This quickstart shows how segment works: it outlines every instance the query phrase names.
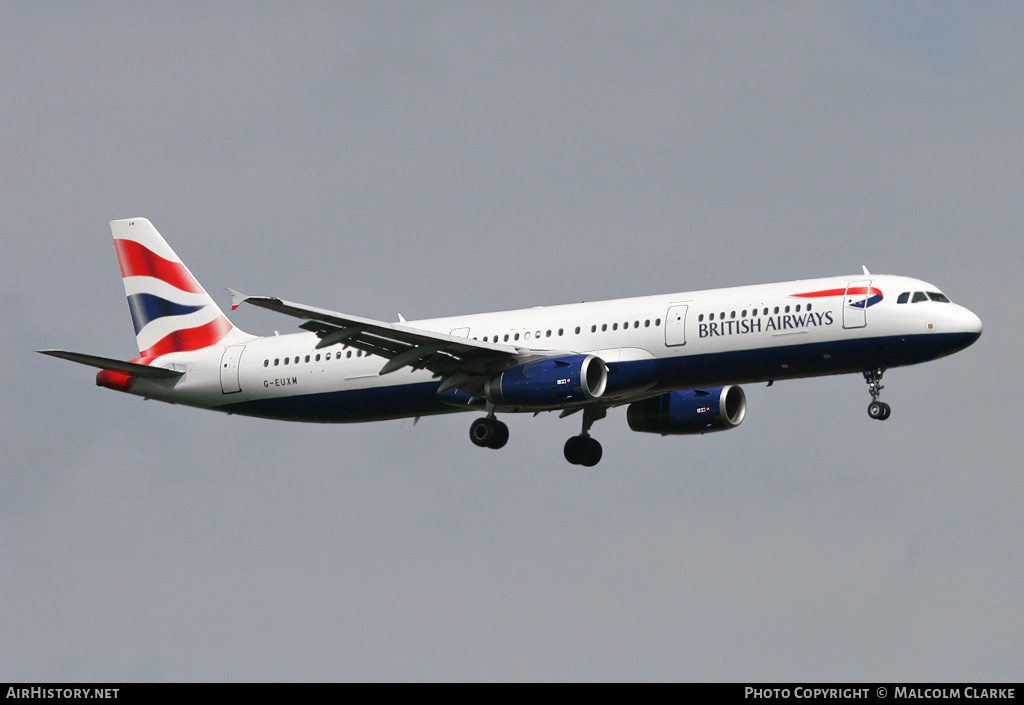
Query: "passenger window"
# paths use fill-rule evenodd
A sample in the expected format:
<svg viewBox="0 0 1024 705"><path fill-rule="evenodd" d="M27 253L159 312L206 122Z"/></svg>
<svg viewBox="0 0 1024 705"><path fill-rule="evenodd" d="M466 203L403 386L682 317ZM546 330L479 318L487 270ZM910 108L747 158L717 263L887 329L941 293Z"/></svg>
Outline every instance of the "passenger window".
<svg viewBox="0 0 1024 705"><path fill-rule="evenodd" d="M520 334L518 333L517 332L514 336L514 340L518 341L520 337Z"/></svg>
<svg viewBox="0 0 1024 705"><path fill-rule="evenodd" d="M806 311L811 311L812 307L812 305L811 304L807 304L806 309Z"/></svg>
<svg viewBox="0 0 1024 705"><path fill-rule="evenodd" d="M275 358L274 362L274 366L279 366L280 361L279 358Z"/></svg>
<svg viewBox="0 0 1024 705"><path fill-rule="evenodd" d="M613 323L612 328L613 330L617 330L618 328L618 323L616 322L617 323Z"/></svg>
<svg viewBox="0 0 1024 705"><path fill-rule="evenodd" d="M704 314L700 314L698 317L698 322L702 322L704 319Z"/></svg>
<svg viewBox="0 0 1024 705"><path fill-rule="evenodd" d="M508 334L504 334L503 338L503 342L507 342L509 338L509 336Z"/></svg>
<svg viewBox="0 0 1024 705"><path fill-rule="evenodd" d="M319 362L321 359L321 354L316 354L315 359L315 361Z"/></svg>
<svg viewBox="0 0 1024 705"><path fill-rule="evenodd" d="M747 314L747 312L746 310L742 310L741 313L741 318L745 318Z"/></svg>
<svg viewBox="0 0 1024 705"><path fill-rule="evenodd" d="M306 355L305 358L305 362L308 363L310 362L310 355Z"/></svg>
<svg viewBox="0 0 1024 705"><path fill-rule="evenodd" d="M904 304L908 302L910 296L910 292L903 292L898 296L897 301L898 304Z"/></svg>
<svg viewBox="0 0 1024 705"><path fill-rule="evenodd" d="M558 331L558 336L563 336L564 330L563 328L559 328Z"/></svg>
<svg viewBox="0 0 1024 705"><path fill-rule="evenodd" d="M730 318L733 319L736 317L736 313L734 310L730 312Z"/></svg>
<svg viewBox="0 0 1024 705"><path fill-rule="evenodd" d="M713 321L714 319L715 321L715 315L714 313L710 313L709 316L709 320Z"/></svg>
<svg viewBox="0 0 1024 705"><path fill-rule="evenodd" d="M914 303L923 302L928 300L926 295L922 292L914 292L912 302Z"/></svg>
<svg viewBox="0 0 1024 705"><path fill-rule="evenodd" d="M294 359L294 364L299 364L300 358L301 357L297 356Z"/></svg>
<svg viewBox="0 0 1024 705"><path fill-rule="evenodd" d="M774 314L779 314L780 310L781 309L777 306L775 307L774 308Z"/></svg>
<svg viewBox="0 0 1024 705"><path fill-rule="evenodd" d="M784 308L785 313L789 313L790 311L790 306L788 305Z"/></svg>
<svg viewBox="0 0 1024 705"><path fill-rule="evenodd" d="M795 309L795 312L799 313L801 310L801 305L798 304Z"/></svg>
<svg viewBox="0 0 1024 705"><path fill-rule="evenodd" d="M647 319L645 321L645 327L649 327L650 325L650 321L651 320Z"/></svg>
<svg viewBox="0 0 1024 705"><path fill-rule="evenodd" d="M606 332L607 330L607 324L602 324L601 328L602 332Z"/></svg>
<svg viewBox="0 0 1024 705"><path fill-rule="evenodd" d="M264 363L264 367L268 367L269 365L269 359L265 359Z"/></svg>
<svg viewBox="0 0 1024 705"><path fill-rule="evenodd" d="M329 352L325 354L325 360L330 360L331 358L331 353Z"/></svg>
<svg viewBox="0 0 1024 705"><path fill-rule="evenodd" d="M547 329L545 337L551 337L552 331Z"/></svg>
<svg viewBox="0 0 1024 705"><path fill-rule="evenodd" d="M592 325L591 330L592 333L596 332L597 329L596 324L594 325Z"/></svg>
<svg viewBox="0 0 1024 705"><path fill-rule="evenodd" d="M575 329L575 334L580 334L581 330L580 326L577 326Z"/></svg>
<svg viewBox="0 0 1024 705"><path fill-rule="evenodd" d="M655 326L660 326L661 319L660 318L656 318L655 321Z"/></svg>

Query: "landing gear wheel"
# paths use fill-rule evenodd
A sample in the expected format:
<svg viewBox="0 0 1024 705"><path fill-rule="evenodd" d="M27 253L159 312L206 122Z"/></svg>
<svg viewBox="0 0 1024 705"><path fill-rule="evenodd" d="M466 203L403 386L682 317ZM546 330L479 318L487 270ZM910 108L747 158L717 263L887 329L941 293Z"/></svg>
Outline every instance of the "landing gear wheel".
<svg viewBox="0 0 1024 705"><path fill-rule="evenodd" d="M505 446L509 438L509 430L507 425L503 422L495 420L494 421L496 428L493 440L487 447L497 450Z"/></svg>
<svg viewBox="0 0 1024 705"><path fill-rule="evenodd" d="M884 371L884 368L875 368L862 371L864 378L868 385L872 401L868 407L868 414L870 418L877 420L884 420L888 419L891 413L891 407L886 403L879 401L880 392L884 388L881 383Z"/></svg>
<svg viewBox="0 0 1024 705"><path fill-rule="evenodd" d="M585 457L586 453L586 438L582 436L573 436L568 439L564 446L564 456L569 463L576 465L580 465Z"/></svg>
<svg viewBox="0 0 1024 705"><path fill-rule="evenodd" d="M883 402L874 401L868 405L868 414L872 419L879 420L887 420L891 414L891 408L888 404Z"/></svg>
<svg viewBox="0 0 1024 705"><path fill-rule="evenodd" d="M587 467L593 467L601 460L603 453L602 445L596 440L587 436L580 435L569 438L566 442L564 448L564 454L567 461L572 464Z"/></svg>
<svg viewBox="0 0 1024 705"><path fill-rule="evenodd" d="M476 420L471 424L469 434L472 442L479 447L485 447L493 449L500 449L506 444L509 438L509 430L506 424L492 417L483 417Z"/></svg>
<svg viewBox="0 0 1024 705"><path fill-rule="evenodd" d="M587 454L581 465L585 467L592 467L598 464L602 457L603 451L601 444L595 439L589 437L587 447Z"/></svg>

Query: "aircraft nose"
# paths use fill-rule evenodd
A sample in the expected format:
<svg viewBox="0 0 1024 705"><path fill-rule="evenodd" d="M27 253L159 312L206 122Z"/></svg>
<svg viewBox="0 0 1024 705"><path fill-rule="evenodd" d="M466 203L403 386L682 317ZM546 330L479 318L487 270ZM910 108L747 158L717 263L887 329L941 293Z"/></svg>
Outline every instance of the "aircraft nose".
<svg viewBox="0 0 1024 705"><path fill-rule="evenodd" d="M968 319L968 330L979 335L982 333L983 328L983 324L979 316L967 309Z"/></svg>
<svg viewBox="0 0 1024 705"><path fill-rule="evenodd" d="M983 328L983 324L979 316L968 309L961 307L959 326L963 332L973 335L972 343L981 335Z"/></svg>

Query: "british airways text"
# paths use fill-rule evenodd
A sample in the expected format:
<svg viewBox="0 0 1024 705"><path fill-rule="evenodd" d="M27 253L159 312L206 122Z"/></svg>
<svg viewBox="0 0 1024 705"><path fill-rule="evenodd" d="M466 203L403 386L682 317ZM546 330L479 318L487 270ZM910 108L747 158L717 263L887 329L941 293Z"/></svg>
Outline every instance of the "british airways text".
<svg viewBox="0 0 1024 705"><path fill-rule="evenodd" d="M823 313L811 312L800 314L789 314L773 316L762 318L752 318L736 320L703 322L698 324L699 338L772 331L793 330L811 327L830 326L835 322L831 312L827 311Z"/></svg>

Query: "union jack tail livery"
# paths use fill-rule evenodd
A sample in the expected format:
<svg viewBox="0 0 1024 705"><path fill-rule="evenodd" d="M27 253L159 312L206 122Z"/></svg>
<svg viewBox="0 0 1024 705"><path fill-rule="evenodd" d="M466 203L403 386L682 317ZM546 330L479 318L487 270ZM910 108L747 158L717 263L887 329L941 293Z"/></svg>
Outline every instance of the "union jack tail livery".
<svg viewBox="0 0 1024 705"><path fill-rule="evenodd" d="M219 344L228 344L250 338L232 324L151 223L146 218L130 218L110 223L138 345L141 363L147 364L154 359L172 352L188 352Z"/></svg>

